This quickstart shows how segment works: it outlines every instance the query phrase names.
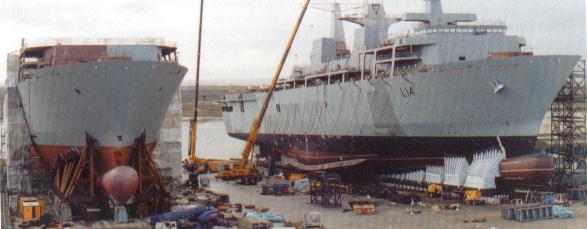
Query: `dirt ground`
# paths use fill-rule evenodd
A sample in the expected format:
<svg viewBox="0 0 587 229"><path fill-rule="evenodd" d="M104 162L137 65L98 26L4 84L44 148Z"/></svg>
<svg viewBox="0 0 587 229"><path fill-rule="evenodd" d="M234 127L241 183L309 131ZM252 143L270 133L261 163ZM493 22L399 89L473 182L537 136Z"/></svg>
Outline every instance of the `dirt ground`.
<svg viewBox="0 0 587 229"><path fill-rule="evenodd" d="M575 203L569 208L576 214L574 219L556 219L542 220L522 223L522 222L504 220L501 216L501 206L466 206L462 205L459 211L447 210L437 213L433 212L430 207L420 207L422 214L409 215L405 210L410 206L402 205L392 206L392 202L382 200L374 215L364 216L356 215L352 212L343 213L343 209L350 209L347 203L349 196L343 197L343 208L326 209L318 205L310 204L310 199L308 195L279 196L270 196L260 195L261 188L257 186L243 186L212 179L210 190L228 193L232 203L252 204L271 209L271 212L283 214L289 220L302 220L305 213L313 211L321 212L325 226L330 229L335 228L384 228L388 229L397 228L448 228L452 229L465 228L497 228L501 229L512 228L526 228L530 229L546 228L550 229L559 228L587 228L587 206L582 203ZM462 223L466 216L473 217L485 217L488 222L480 223ZM451 203L441 200L424 198L423 202L428 204L435 203Z"/></svg>

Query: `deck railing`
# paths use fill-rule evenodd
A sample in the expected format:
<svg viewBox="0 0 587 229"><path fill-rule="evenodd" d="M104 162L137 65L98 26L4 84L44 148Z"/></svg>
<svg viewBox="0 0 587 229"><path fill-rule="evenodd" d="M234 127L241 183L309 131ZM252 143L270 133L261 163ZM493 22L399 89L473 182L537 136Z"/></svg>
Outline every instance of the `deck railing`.
<svg viewBox="0 0 587 229"><path fill-rule="evenodd" d="M170 47L176 47L176 43L167 41L162 38L39 38L41 39L25 40L23 44L25 48L39 47L61 45L152 45Z"/></svg>

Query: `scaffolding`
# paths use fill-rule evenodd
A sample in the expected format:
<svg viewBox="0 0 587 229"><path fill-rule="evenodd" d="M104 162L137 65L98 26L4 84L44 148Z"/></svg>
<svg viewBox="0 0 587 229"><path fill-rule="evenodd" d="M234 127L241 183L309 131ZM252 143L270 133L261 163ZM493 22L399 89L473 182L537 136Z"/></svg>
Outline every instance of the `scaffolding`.
<svg viewBox="0 0 587 229"><path fill-rule="evenodd" d="M585 59L578 62L569 78L564 84L555 100L551 106L551 153L556 162L556 169L552 184L555 189L563 190L575 186L578 184L575 178L578 168L586 168L586 159L585 144L587 139L586 120L587 115L586 104L587 104L585 64Z"/></svg>

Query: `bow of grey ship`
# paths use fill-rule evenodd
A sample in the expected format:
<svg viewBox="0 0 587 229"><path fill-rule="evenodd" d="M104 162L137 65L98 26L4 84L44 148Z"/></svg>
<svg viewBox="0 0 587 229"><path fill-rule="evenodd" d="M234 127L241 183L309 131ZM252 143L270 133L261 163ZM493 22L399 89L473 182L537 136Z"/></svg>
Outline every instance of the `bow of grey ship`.
<svg viewBox="0 0 587 229"><path fill-rule="evenodd" d="M580 57L563 55L536 55L521 50L526 44L524 37L506 35L507 26L500 24L476 24L476 14L444 13L439 0L427 0L425 13L407 13L401 18L387 18L382 5L369 3L364 17L341 16L339 7L335 5L332 37L314 40L309 66L295 66L290 77L280 81L271 102L256 142L262 150L280 153L285 161L299 168L309 170L336 168L355 165L365 161L383 162L395 168L409 168L442 162L444 156L453 155L472 157L474 153L490 148L504 148L508 157L532 154L540 125L550 105ZM262 91L226 95L222 102L225 125L229 135L246 140L251 123L256 116L266 94ZM388 37L388 26L399 21L419 22L409 33ZM347 49L341 20L361 25L354 33L354 44L351 51Z"/></svg>
<svg viewBox="0 0 587 229"><path fill-rule="evenodd" d="M97 175L102 176L101 185L106 192L121 203L125 203L135 193L138 183L137 172L128 167L133 145L137 139L143 136L147 150L152 150L171 100L176 92L187 69L178 64L175 44L168 43L161 39L52 39L24 42L20 51L20 67L18 71L18 90L23 110L36 150L52 171L56 171L75 154L85 151L89 147L88 138L94 139L92 146L97 153L96 165Z"/></svg>

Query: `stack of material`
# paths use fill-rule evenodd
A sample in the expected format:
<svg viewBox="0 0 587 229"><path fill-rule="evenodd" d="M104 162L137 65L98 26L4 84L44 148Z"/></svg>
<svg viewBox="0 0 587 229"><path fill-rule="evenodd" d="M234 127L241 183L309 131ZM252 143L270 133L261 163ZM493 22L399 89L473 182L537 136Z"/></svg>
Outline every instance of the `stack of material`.
<svg viewBox="0 0 587 229"><path fill-rule="evenodd" d="M294 186L293 188L295 192L306 193L308 193L310 190L310 182L308 178L303 178L305 179L302 179L295 181Z"/></svg>
<svg viewBox="0 0 587 229"><path fill-rule="evenodd" d="M157 143L158 143L153 151L153 157L159 168L161 175L165 177L170 177L174 179L171 183L172 187L167 187L169 190L174 191L176 186L177 188L181 182L179 179L182 173L181 137L181 102L179 90L177 91L169 107L164 120Z"/></svg>
<svg viewBox="0 0 587 229"><path fill-rule="evenodd" d="M355 213L355 214L360 215L369 215L374 214L376 207L376 202L372 200L368 199L358 199L360 200L355 200L349 201L349 204Z"/></svg>
<svg viewBox="0 0 587 229"><path fill-rule="evenodd" d="M556 206L552 206L552 213L554 217L562 219L570 218L574 218L575 216L573 212L567 208L563 207L564 206L554 205Z"/></svg>
<svg viewBox="0 0 587 229"><path fill-rule="evenodd" d="M382 178L386 179L401 180L401 174L385 174L381 176Z"/></svg>
<svg viewBox="0 0 587 229"><path fill-rule="evenodd" d="M567 194L570 200L587 200L587 188L585 187L581 187L583 188L575 188L569 189L567 190Z"/></svg>
<svg viewBox="0 0 587 229"><path fill-rule="evenodd" d="M404 180L421 183L422 182L424 181L425 175L426 174L424 170L416 170L418 171L409 172L404 174Z"/></svg>
<svg viewBox="0 0 587 229"><path fill-rule="evenodd" d="M440 166L427 166L425 176L425 182L431 184L442 184L444 180L444 167Z"/></svg>
<svg viewBox="0 0 587 229"><path fill-rule="evenodd" d="M498 150L492 150L487 152L475 154L473 161L469 169L465 180L464 187L477 189L479 190L492 189L496 189L495 178L500 176L499 169L499 165L504 155Z"/></svg>
<svg viewBox="0 0 587 229"><path fill-rule="evenodd" d="M507 220L514 220L522 222L532 221L544 219L551 219L557 216L556 215L555 208L561 206L543 205L536 203L534 204L512 205L502 205L502 217Z"/></svg>
<svg viewBox="0 0 587 229"><path fill-rule="evenodd" d="M408 181L421 183L422 181L423 183L426 173L424 170L416 170L418 171L414 171L405 173L399 173L382 175L381 177L385 179L391 179L401 181Z"/></svg>
<svg viewBox="0 0 587 229"><path fill-rule="evenodd" d="M272 187L275 183L276 184L287 182L287 181L283 175L281 175L277 174L279 175L274 175L263 181L258 183L258 185L267 185Z"/></svg>
<svg viewBox="0 0 587 229"><path fill-rule="evenodd" d="M192 208L174 212L170 212L158 215L154 215L150 217L150 222L152 226L159 222L171 221L175 221L181 219L188 219L197 216L198 221L206 222L214 220L219 217L219 212L217 209L206 206L200 206Z"/></svg>
<svg viewBox="0 0 587 229"><path fill-rule="evenodd" d="M293 193L289 190L291 190L290 183L286 182L283 183L274 184L273 187L273 194L278 195L285 195Z"/></svg>
<svg viewBox="0 0 587 229"><path fill-rule="evenodd" d="M444 157L444 163L445 167L444 168L444 184L449 186L453 186L460 187L464 184L469 167L467 160L463 157Z"/></svg>
<svg viewBox="0 0 587 229"><path fill-rule="evenodd" d="M248 209L250 210L245 209L245 216L246 218L255 219L264 219L274 223L283 223L287 220L286 219L283 215L269 212L259 212L253 209Z"/></svg>

